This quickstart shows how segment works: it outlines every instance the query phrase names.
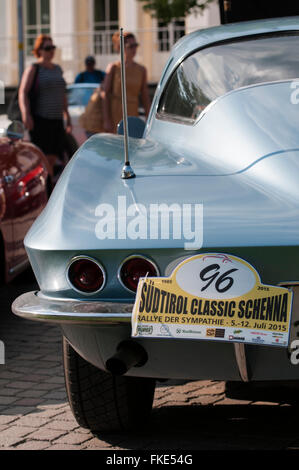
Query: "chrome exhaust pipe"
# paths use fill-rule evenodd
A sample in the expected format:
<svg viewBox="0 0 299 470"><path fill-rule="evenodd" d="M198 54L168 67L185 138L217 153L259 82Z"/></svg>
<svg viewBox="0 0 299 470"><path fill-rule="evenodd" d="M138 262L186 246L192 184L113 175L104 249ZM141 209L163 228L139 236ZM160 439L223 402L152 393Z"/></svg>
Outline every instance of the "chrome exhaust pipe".
<svg viewBox="0 0 299 470"><path fill-rule="evenodd" d="M110 358L106 362L106 368L111 374L119 376L124 375L130 368L135 367L140 367L144 365L148 360L148 356L144 348L138 343L134 341L130 340L125 340L119 344L117 348L117 352Z"/></svg>

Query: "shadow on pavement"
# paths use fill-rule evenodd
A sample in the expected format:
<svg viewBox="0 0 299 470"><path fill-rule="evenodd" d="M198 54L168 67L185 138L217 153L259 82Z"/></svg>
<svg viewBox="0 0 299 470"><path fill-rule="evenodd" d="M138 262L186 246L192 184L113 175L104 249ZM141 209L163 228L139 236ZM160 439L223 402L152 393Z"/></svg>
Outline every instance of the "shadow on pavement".
<svg viewBox="0 0 299 470"><path fill-rule="evenodd" d="M191 449L210 450L217 450L284 449L297 445L299 448L299 433L297 424L299 412L298 408L286 406L268 405L220 405L211 405L165 406L153 410L152 418L147 429L136 433L126 433L126 437L118 434L110 435L105 434L96 436L114 446L119 445L128 449L144 448L141 443L147 442L146 449L175 449L177 454L181 450Z"/></svg>

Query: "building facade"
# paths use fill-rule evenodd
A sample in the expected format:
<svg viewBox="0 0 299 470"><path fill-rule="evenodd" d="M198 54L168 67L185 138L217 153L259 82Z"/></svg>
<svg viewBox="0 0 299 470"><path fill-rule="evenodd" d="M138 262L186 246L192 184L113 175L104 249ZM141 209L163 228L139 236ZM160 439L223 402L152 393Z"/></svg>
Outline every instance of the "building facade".
<svg viewBox="0 0 299 470"><path fill-rule="evenodd" d="M166 26L162 24L143 11L141 3L136 0L23 0L24 45L25 65L30 64L34 59L32 52L33 43L37 35L41 33L46 33L51 35L57 47L55 61L63 67L65 79L69 83L73 82L76 74L84 68L84 60L87 55L94 55L97 63L97 68L105 69L108 63L117 59L111 41L112 33L121 27L136 34L140 46L136 60L145 65L148 71L148 81L154 83L158 81L172 46L181 36L195 30L220 24L220 13L219 4L217 0L210 4L203 14L191 15L176 21ZM17 0L0 0L0 79L8 86L17 85L18 79Z"/></svg>

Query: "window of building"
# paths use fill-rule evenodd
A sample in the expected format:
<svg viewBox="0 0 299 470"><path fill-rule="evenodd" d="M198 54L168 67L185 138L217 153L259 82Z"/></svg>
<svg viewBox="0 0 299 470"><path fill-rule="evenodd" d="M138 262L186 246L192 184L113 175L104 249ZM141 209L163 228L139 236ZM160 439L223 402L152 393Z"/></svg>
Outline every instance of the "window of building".
<svg viewBox="0 0 299 470"><path fill-rule="evenodd" d="M118 14L118 0L94 0L94 53L102 55L109 55L114 52L112 44L112 36L115 31L119 29Z"/></svg>
<svg viewBox="0 0 299 470"><path fill-rule="evenodd" d="M179 19L174 21L167 25L162 22L158 22L158 48L159 52L165 52L169 51L174 44L183 36L185 35L185 19Z"/></svg>
<svg viewBox="0 0 299 470"><path fill-rule="evenodd" d="M25 49L26 55L31 55L34 44L36 37L40 34L50 34L50 0L25 0L24 3L25 32Z"/></svg>

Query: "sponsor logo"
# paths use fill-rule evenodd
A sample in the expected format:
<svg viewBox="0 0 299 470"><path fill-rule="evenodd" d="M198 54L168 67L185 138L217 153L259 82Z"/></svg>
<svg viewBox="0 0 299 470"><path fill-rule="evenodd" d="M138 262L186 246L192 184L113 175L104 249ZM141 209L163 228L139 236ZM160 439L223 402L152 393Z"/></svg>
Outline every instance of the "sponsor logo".
<svg viewBox="0 0 299 470"><path fill-rule="evenodd" d="M268 334L266 333L254 331L250 332L251 335L268 336Z"/></svg>
<svg viewBox="0 0 299 470"><path fill-rule="evenodd" d="M211 337L224 338L225 334L225 329L217 328L215 329L207 329L206 331L206 335L207 337Z"/></svg>
<svg viewBox="0 0 299 470"><path fill-rule="evenodd" d="M146 334L151 335L153 332L153 326L150 326L138 325L137 329L138 331L138 333L142 334Z"/></svg>
<svg viewBox="0 0 299 470"><path fill-rule="evenodd" d="M160 328L160 332L163 336L167 335L168 336L172 336L170 330L168 326L163 324L163 326L162 324Z"/></svg>
<svg viewBox="0 0 299 470"><path fill-rule="evenodd" d="M196 334L200 335L203 333L200 331L192 330L188 330L182 329L184 330L178 329L176 331L177 334Z"/></svg>
<svg viewBox="0 0 299 470"><path fill-rule="evenodd" d="M229 340L232 341L232 340L245 341L245 337L244 337L229 335Z"/></svg>
<svg viewBox="0 0 299 470"><path fill-rule="evenodd" d="M240 330L234 330L233 333L234 335L239 334L240 334L244 331Z"/></svg>
<svg viewBox="0 0 299 470"><path fill-rule="evenodd" d="M209 337L215 337L216 330L214 329L207 329L206 332L206 336Z"/></svg>
<svg viewBox="0 0 299 470"><path fill-rule="evenodd" d="M278 339L278 337L274 339L276 340L271 342L273 343L271 344L279 344L286 345L287 343L286 341L282 340L283 339L279 337Z"/></svg>
<svg viewBox="0 0 299 470"><path fill-rule="evenodd" d="M258 337L252 338L252 342L255 343L256 343L260 344L265 342L264 339L263 340L260 336L256 336Z"/></svg>
<svg viewBox="0 0 299 470"><path fill-rule="evenodd" d="M216 328L216 332L215 337L222 338L224 338L225 334L225 329Z"/></svg>

